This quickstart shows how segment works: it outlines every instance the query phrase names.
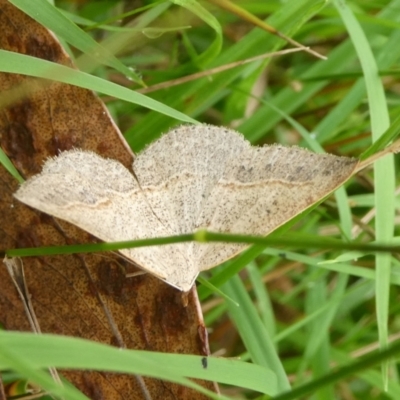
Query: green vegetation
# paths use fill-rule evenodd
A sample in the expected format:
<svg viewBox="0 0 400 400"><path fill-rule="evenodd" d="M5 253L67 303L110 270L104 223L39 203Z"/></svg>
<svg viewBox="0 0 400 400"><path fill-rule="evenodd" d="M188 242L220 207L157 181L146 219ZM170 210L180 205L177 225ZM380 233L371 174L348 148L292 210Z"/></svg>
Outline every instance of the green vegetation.
<svg viewBox="0 0 400 400"><path fill-rule="evenodd" d="M327 57L323 60L303 51L256 61L150 92L152 86L287 47L287 42L218 6L219 1L143 1L135 14L130 1L90 0L78 2L55 1L57 9L48 4L39 15L32 13L42 24L53 28L69 49L81 71L73 75L54 68L52 78L98 91L134 151L139 151L175 124L192 120L231 127L243 133L253 144L280 143L359 158L381 150L397 137L399 112L400 0L362 1L326 0L242 0L233 2L291 38ZM398 224L399 199L395 195L399 181L395 176L395 157L389 154L355 176L325 201L284 226L272 235L274 247L255 245L236 258L202 276L221 290L229 299L223 298L208 286L200 283L199 291L212 352L224 350L223 357L238 357L264 368L268 388L251 380L253 372L245 365L235 365L228 380L217 374L212 378L222 383L222 393L228 398L251 399L283 398L344 399L400 399L400 385L396 364L389 356L399 354L399 345L389 354L373 353L378 349L384 349L397 338L400 325L398 306L400 265L397 253L374 253L329 246L328 238L345 243L395 245L400 243ZM45 62L26 63L16 55L1 53L0 70L48 77ZM13 347L12 357L2 351L2 344L14 340L0 331L0 368L21 367L20 371L27 373L34 367L27 360L26 349L19 360L17 351L28 338L16 337L21 346ZM174 356L164 363L176 365L168 379L183 383L182 370L190 377L204 378L204 371L199 371L200 362ZM75 365L73 355L86 350L85 360L92 360L91 354L102 350L88 346L81 349L79 341L63 343L72 347L63 356L71 356L70 365ZM31 4L47 3L43 0L9 0L29 14ZM228 362L210 357L209 363L217 362L219 372L231 368ZM119 357L110 357L110 370L118 370ZM49 337L43 345L45 349L57 344L57 338ZM281 237L293 239L290 248L278 242ZM299 387L311 390L309 397L295 389ZM143 371L129 370L139 375L152 368L144 364ZM46 388L46 377L35 377ZM97 364L89 363L79 368L94 368ZM293 387L294 393L278 396ZM276 383L270 376L271 370L277 375ZM14 361L3 362L7 355ZM57 26L52 26L58 12ZM50 353L48 362L54 366Z"/></svg>

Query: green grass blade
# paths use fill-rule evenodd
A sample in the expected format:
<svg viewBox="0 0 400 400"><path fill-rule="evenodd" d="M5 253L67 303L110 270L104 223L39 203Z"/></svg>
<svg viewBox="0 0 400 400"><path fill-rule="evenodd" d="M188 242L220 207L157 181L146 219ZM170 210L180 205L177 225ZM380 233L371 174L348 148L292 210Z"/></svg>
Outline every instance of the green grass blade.
<svg viewBox="0 0 400 400"><path fill-rule="evenodd" d="M16 371L23 376L39 385L43 389L62 398L67 398L73 400L87 400L89 399L76 389L70 385L64 386L57 384L48 373L37 368L33 362L17 351L18 347L12 346L4 346L0 346L0 358L5 361L7 366L1 367ZM0 338L3 333L7 335L13 335L13 333L5 333L4 331L0 331Z"/></svg>
<svg viewBox="0 0 400 400"><path fill-rule="evenodd" d="M0 50L0 71L5 72L22 74L47 79L51 79L60 82L66 83L112 96L153 110L178 120L190 123L196 123L198 122L182 113L171 108L151 98L116 84L80 71L44 60L4 50Z"/></svg>
<svg viewBox="0 0 400 400"><path fill-rule="evenodd" d="M266 329L268 331L269 337L274 338L276 331L276 327L274 313L271 301L265 284L262 279L262 275L260 271L257 267L253 261L247 265L247 271L249 275L249 278L252 284L257 302L256 303L259 309L260 317L263 322Z"/></svg>
<svg viewBox="0 0 400 400"><path fill-rule="evenodd" d="M378 67L366 36L352 12L343 0L334 0L335 5L349 33L359 58L365 78L371 119L372 136L374 143L381 137L390 125L384 90L378 71ZM375 191L376 213L375 223L376 239L383 242L390 241L393 237L395 177L394 172L393 156L389 155L383 159L378 160L375 164ZM387 254L376 255L376 307L380 345L384 349L388 343L388 320L391 256ZM388 382L388 364L383 364L384 381Z"/></svg>
<svg viewBox="0 0 400 400"><path fill-rule="evenodd" d="M346 366L339 368L335 371L325 375L318 379L298 387L294 389L290 392L281 394L272 398L271 400L289 400L302 398L306 395L315 391L318 389L334 383L361 372L371 367L387 361L396 355L400 355L400 343L397 342L389 348L383 351L374 353L370 355L361 358L361 359Z"/></svg>
<svg viewBox="0 0 400 400"><path fill-rule="evenodd" d="M214 29L216 36L213 42L207 48L203 53L196 57L193 61L196 64L200 67L203 67L209 63L220 53L222 46L223 41L222 38L222 31L221 26L217 19L198 2L194 0L170 0L171 2L187 9L196 15Z"/></svg>
<svg viewBox="0 0 400 400"><path fill-rule="evenodd" d="M360 159L362 160L366 159L379 151L383 150L389 143L395 140L399 136L400 132L400 114L392 123L382 136L379 137L366 151L361 154Z"/></svg>
<svg viewBox="0 0 400 400"><path fill-rule="evenodd" d="M259 245L257 251L268 246L275 246L279 245L289 247L315 249L322 249L349 250L362 251L368 253L400 253L400 247L396 241L388 244L371 243L343 242L339 240L319 237L317 241L315 237L290 233L284 237L258 236L219 233L202 230L192 234L185 234L173 236L152 238L118 242L107 242L59 246L39 247L10 249L5 251L6 255L10 257L23 257L49 255L71 254L76 253L91 253L101 251L114 251L122 249L143 247L150 246L156 246L194 241L199 243L214 242L253 244ZM254 250L248 253L254 258Z"/></svg>
<svg viewBox="0 0 400 400"><path fill-rule="evenodd" d="M196 389L214 398L219 398L218 395L209 392L185 377L214 381L243 387L271 395L276 394L276 376L271 370L257 365L229 359L208 357L207 368L202 366L202 357L198 356L163 353L122 349L82 339L53 335L38 335L23 333L0 331L0 349L13 348L21 354L26 362L31 364L32 368L38 369L50 366L62 369L83 369L135 374L173 381ZM3 357L0 361L0 369L6 369L16 367L9 357Z"/></svg>
<svg viewBox="0 0 400 400"><path fill-rule="evenodd" d="M97 43L94 39L82 30L55 7L46 0L10 0L10 2L41 24L45 26L61 37L67 42L98 61L99 63L107 65L117 70L139 83L141 83L141 79L132 69L127 67L105 48Z"/></svg>
<svg viewBox="0 0 400 400"><path fill-rule="evenodd" d="M24 180L15 167L11 161L0 147L0 164L4 166L9 173L20 183L24 183Z"/></svg>
<svg viewBox="0 0 400 400"><path fill-rule="evenodd" d="M223 286L223 290L231 298L238 302L240 306L235 308L229 301L227 305L229 313L234 321L236 326L247 349L251 355L252 360L257 364L273 370L277 376L278 391L288 390L290 386L288 379L271 338L260 318L244 286L239 277L235 276Z"/></svg>
<svg viewBox="0 0 400 400"><path fill-rule="evenodd" d="M203 79L176 87L172 90L155 93L155 98L160 98L172 107L183 109L189 115L195 117L215 103L224 96L224 92L231 83L241 76L244 67L226 71L213 77L212 85L208 83L208 77ZM284 45L284 41L255 28L253 31L218 56L209 67L213 67L243 59L259 54L261 49L277 50ZM297 30L309 19L316 14L319 9L325 5L325 0L293 0L284 4L282 8L268 19L269 24L289 35ZM155 139L170 126L170 121L163 118L156 118L149 114L140 121L131 129L126 132L127 141L135 151L139 151L151 141ZM263 133L275 124L278 119L274 113L264 111L268 107L262 107L248 121L255 121L249 127L247 123L240 125L239 130L244 133L249 140L254 141L260 138ZM293 97L293 91L289 90L286 104L290 104ZM278 107L288 112L287 108L282 104L273 103ZM336 63L332 65L332 71L340 62L339 58ZM324 85L316 85L315 92Z"/></svg>

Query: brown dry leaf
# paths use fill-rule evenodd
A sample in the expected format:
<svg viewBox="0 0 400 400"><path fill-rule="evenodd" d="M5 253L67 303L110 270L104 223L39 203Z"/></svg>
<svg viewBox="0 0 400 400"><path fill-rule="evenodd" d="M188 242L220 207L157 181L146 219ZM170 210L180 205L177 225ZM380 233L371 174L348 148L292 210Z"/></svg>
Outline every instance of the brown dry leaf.
<svg viewBox="0 0 400 400"><path fill-rule="evenodd" d="M206 355L208 345L195 288L189 294L187 307L182 304L181 292L146 274L127 280L125 274L133 271L134 267L117 256L109 254L90 254L86 255L34 257L24 259L25 278L41 331L85 338L108 344L130 348L176 353ZM133 156L111 119L105 107L92 92L68 85L29 78L19 75L1 73L0 78L0 90L3 99L8 100L25 92L25 97L0 110L0 145L25 179L39 172L45 158L74 147L93 151L103 156L117 159L130 169ZM0 166L0 182L2 189L0 208L1 223L0 234L1 249L93 242L92 236L69 224L32 210L14 199L12 195L18 188L18 183L4 168ZM0 48L34 56L67 65L71 65L69 58L51 33L4 0L0 0ZM144 399L143 393L134 377L107 373L65 371L61 372L91 399ZM24 308L6 268L0 268L0 323L8 330L31 330ZM152 399L202 399L206 396L175 384L144 378L145 383ZM206 389L216 390L211 382L200 382Z"/></svg>

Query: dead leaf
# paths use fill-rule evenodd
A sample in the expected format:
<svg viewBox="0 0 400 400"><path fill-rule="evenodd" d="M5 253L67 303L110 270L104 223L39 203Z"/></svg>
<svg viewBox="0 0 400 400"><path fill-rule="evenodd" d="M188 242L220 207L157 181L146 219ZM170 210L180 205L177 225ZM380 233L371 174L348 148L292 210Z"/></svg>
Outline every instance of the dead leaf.
<svg viewBox="0 0 400 400"><path fill-rule="evenodd" d="M24 268L26 282L41 331L80 337L127 348L206 355L208 346L195 289L189 294L187 307L182 306L181 293L147 274L127 280L124 275L135 268L116 255L83 255L24 258ZM45 159L73 147L93 151L103 156L117 159L129 169L133 156L111 119L105 107L92 92L75 87L26 77L19 75L1 73L0 78L0 91L9 106L0 110L0 136L1 146L25 179L39 172ZM1 166L0 175L2 194L0 205L1 224L0 235L1 249L93 242L95 238L67 223L47 216L22 205L12 197L19 183ZM51 33L4 0L0 0L0 48L41 58L66 65L71 65L69 58ZM135 377L107 373L63 371L64 375L92 399L144 399ZM31 330L21 301L6 268L0 268L0 323L8 330ZM202 399L206 397L179 385L145 378L147 388L154 399ZM200 382L208 389L216 390L211 382Z"/></svg>

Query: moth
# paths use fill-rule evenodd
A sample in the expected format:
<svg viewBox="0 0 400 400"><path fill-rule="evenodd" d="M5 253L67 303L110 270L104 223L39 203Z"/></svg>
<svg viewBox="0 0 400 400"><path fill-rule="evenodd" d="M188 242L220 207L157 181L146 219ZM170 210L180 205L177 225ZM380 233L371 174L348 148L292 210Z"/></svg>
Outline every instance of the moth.
<svg viewBox="0 0 400 400"><path fill-rule="evenodd" d="M41 211L74 224L106 242L111 242L162 237L191 233L201 228L216 232L256 235L266 235L333 191L351 176L357 164L355 159L327 154L316 154L304 149L278 145L254 147L239 133L225 128L207 125L184 125L167 133L137 156L133 165L135 176L116 160L102 158L95 153L76 149L64 152L44 164L42 172L23 183L14 195L18 200ZM189 291L199 273L220 264L246 248L248 244L232 243L202 243L189 242L119 250L122 254L146 271L182 291Z"/></svg>

